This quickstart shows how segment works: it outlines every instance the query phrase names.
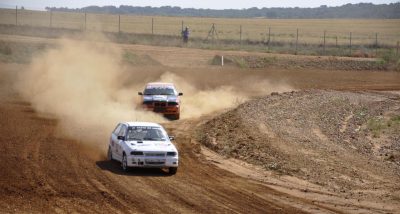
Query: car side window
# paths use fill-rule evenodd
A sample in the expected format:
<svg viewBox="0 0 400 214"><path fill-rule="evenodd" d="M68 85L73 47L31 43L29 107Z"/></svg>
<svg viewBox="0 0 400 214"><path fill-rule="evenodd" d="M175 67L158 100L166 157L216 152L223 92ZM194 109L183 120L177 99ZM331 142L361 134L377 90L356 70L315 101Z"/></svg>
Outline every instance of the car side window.
<svg viewBox="0 0 400 214"><path fill-rule="evenodd" d="M124 125L123 124L118 135L116 136L126 136L127 127Z"/></svg>
<svg viewBox="0 0 400 214"><path fill-rule="evenodd" d="M113 134L117 135L117 137L121 129L122 125L123 124L118 124L116 128L114 129Z"/></svg>

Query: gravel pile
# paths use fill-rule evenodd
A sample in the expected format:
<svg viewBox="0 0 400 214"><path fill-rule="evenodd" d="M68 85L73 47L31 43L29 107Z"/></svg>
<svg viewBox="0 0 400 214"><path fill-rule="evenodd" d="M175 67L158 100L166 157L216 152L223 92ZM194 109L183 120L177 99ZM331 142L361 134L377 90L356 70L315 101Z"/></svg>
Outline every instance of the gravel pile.
<svg viewBox="0 0 400 214"><path fill-rule="evenodd" d="M269 96L247 102L230 111L211 120L202 125L197 131L197 139L206 146L225 156L240 159L263 167L281 174L293 175L310 181L314 183L330 187L335 191L345 192L349 190L366 187L371 188L396 188L399 195L400 169L400 94L385 92L350 92L309 90L279 94L275 92Z"/></svg>

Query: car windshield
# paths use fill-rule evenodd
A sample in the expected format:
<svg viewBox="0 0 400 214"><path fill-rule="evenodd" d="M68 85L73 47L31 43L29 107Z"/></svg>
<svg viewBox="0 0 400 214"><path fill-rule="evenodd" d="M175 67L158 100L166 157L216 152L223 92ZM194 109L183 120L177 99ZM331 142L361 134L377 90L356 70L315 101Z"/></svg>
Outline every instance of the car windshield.
<svg viewBox="0 0 400 214"><path fill-rule="evenodd" d="M141 127L135 126L137 127L130 127L128 128L127 139L129 141L166 141L166 137L162 130L160 128L156 127Z"/></svg>
<svg viewBox="0 0 400 214"><path fill-rule="evenodd" d="M144 95L175 95L174 89L172 88L146 88L144 91Z"/></svg>

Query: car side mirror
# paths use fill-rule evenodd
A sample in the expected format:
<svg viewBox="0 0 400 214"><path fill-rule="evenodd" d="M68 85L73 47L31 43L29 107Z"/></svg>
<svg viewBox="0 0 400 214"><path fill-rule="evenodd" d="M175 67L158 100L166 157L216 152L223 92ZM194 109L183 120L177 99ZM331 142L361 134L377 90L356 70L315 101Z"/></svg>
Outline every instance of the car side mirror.
<svg viewBox="0 0 400 214"><path fill-rule="evenodd" d="M142 96L144 94L142 92L138 92L138 95Z"/></svg>
<svg viewBox="0 0 400 214"><path fill-rule="evenodd" d="M183 93L179 92L181 93L178 93L178 96L183 96Z"/></svg>
<svg viewBox="0 0 400 214"><path fill-rule="evenodd" d="M117 138L118 140L122 140L125 141L125 136L118 136Z"/></svg>
<svg viewBox="0 0 400 214"><path fill-rule="evenodd" d="M169 136L170 141L174 141L175 139L175 137L173 136Z"/></svg>

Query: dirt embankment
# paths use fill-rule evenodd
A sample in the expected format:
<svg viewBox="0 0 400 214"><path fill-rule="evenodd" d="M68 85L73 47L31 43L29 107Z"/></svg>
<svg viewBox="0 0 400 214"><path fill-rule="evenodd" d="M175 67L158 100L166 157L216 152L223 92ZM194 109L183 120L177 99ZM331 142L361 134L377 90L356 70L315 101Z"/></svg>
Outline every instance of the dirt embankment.
<svg viewBox="0 0 400 214"><path fill-rule="evenodd" d="M233 157L260 166L279 175L291 175L328 188L331 192L342 194L346 197L355 198L362 200L369 198L381 201L391 201L398 204L400 196L400 97L399 93L357 92L346 92L311 90L278 94L247 102L235 109L219 116L207 122L197 130L197 139L203 144L226 157Z"/></svg>
<svg viewBox="0 0 400 214"><path fill-rule="evenodd" d="M331 70L356 71L364 71L368 70L381 71L385 71L389 70L396 71L400 70L399 62L391 63L382 59L368 58L354 58L330 56L296 56L284 55L280 56L276 55L268 55L250 54L248 55L228 55L224 56L224 64L229 66L234 66L242 68L261 69L269 68L270 69L308 69ZM210 64L213 65L221 65L222 61L222 55L216 55L211 59Z"/></svg>

